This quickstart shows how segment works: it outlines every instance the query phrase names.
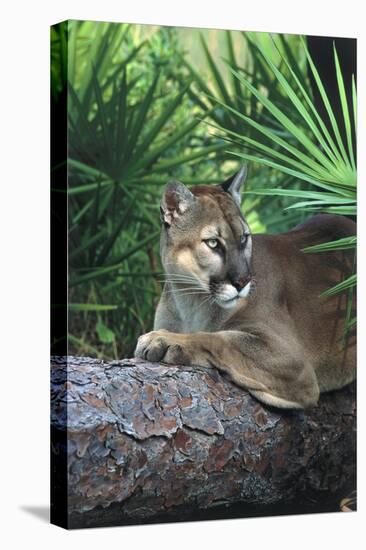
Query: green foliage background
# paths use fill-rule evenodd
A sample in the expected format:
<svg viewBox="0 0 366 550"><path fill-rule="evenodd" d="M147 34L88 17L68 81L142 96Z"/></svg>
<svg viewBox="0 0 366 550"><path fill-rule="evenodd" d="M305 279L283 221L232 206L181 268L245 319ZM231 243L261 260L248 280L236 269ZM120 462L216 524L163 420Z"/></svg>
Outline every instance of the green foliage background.
<svg viewBox="0 0 366 550"><path fill-rule="evenodd" d="M161 291L159 249L159 205L162 188L169 179L179 179L187 184L221 182L236 171L244 159L250 161L249 177L243 210L253 232L274 232L286 230L306 217L308 209L355 208L355 165L348 157L350 150L344 151L349 163L326 140L320 124L319 135L310 122L311 92L307 71L308 53L300 37L280 35L273 37L265 33L246 33L89 22L70 21L51 28L51 54L52 100L56 103L66 86L68 96L69 353L114 358L131 355L138 335L152 329L154 312ZM338 161L332 180L323 177L327 166L312 148L320 146L331 150L330 162ZM321 197L325 184L328 197ZM300 96L305 91L299 104L293 99ZM294 206L294 198L303 200Z"/></svg>

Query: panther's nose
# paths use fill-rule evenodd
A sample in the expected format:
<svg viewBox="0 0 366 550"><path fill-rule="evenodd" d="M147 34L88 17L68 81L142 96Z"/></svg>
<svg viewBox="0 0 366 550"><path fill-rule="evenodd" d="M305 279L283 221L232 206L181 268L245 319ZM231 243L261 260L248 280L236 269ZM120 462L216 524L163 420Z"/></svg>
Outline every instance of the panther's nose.
<svg viewBox="0 0 366 550"><path fill-rule="evenodd" d="M244 278L243 276L242 278L236 279L236 280L232 282L232 284L238 292L239 293L246 285L249 282L250 278L248 277Z"/></svg>

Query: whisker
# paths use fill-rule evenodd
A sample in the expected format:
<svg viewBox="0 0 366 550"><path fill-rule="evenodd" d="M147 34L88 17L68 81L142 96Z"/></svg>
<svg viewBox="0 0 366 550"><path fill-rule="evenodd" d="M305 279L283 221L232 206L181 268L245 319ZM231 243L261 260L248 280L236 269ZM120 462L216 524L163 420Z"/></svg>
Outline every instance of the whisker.
<svg viewBox="0 0 366 550"><path fill-rule="evenodd" d="M202 283L196 280L194 281L178 280L180 279L174 280L176 279L168 279L164 281L168 283L180 283L188 285L199 286L203 286L201 285L205 283Z"/></svg>
<svg viewBox="0 0 366 550"><path fill-rule="evenodd" d="M197 280L195 281L186 281L176 280L172 279L174 280L166 280L163 282L179 285L179 284L184 285L189 285L194 286L197 288L203 288L208 289L208 286L202 284L199 284Z"/></svg>
<svg viewBox="0 0 366 550"><path fill-rule="evenodd" d="M197 278L195 277L182 275L176 274L165 274L160 277L162 278L176 278L190 280L197 280Z"/></svg>
<svg viewBox="0 0 366 550"><path fill-rule="evenodd" d="M183 277L187 277L194 278L196 277L192 274L177 272L165 272L166 275L169 275L174 276L172 275Z"/></svg>
<svg viewBox="0 0 366 550"><path fill-rule="evenodd" d="M161 279L161 281L166 282L172 282L185 283L187 284L192 283L196 283L197 285L198 281L197 280L185 279L171 278L167 278L165 279Z"/></svg>
<svg viewBox="0 0 366 550"><path fill-rule="evenodd" d="M173 292L180 294L178 295L181 296L183 295L181 294L186 294L187 292L196 291L193 293L198 294L207 294L207 291L202 289L192 288L187 288L185 289L181 289L183 290L176 292L178 291L172 290L168 290L164 291L168 294L170 294Z"/></svg>
<svg viewBox="0 0 366 550"><path fill-rule="evenodd" d="M174 272L170 272L170 273L165 271L164 273L168 275L176 275L184 277L191 277L195 278L195 276L194 275L186 274L188 273Z"/></svg>
<svg viewBox="0 0 366 550"><path fill-rule="evenodd" d="M208 290L208 288L200 286L201 285L188 285L182 288L174 289L177 293L178 292L186 290L194 289L203 290Z"/></svg>
<svg viewBox="0 0 366 550"><path fill-rule="evenodd" d="M175 275L188 276L188 277L191 276L193 277L194 275L192 273L188 273L176 272L164 270L164 273L167 274Z"/></svg>
<svg viewBox="0 0 366 550"><path fill-rule="evenodd" d="M180 298L186 295L207 295L207 293L201 292L197 292L194 291L190 292L182 293L179 295L179 299Z"/></svg>
<svg viewBox="0 0 366 550"><path fill-rule="evenodd" d="M186 296L197 296L198 304L194 309L194 314L205 305L209 307L215 306L217 303L217 297L214 295L220 285L203 283L197 276L184 273L174 272L165 272L159 279L161 283L169 284L176 288L167 289L165 286L164 292L168 294L174 293L177 297L182 298ZM173 266L172 270L179 268L176 262L166 262L163 267ZM251 291L254 286L253 283ZM253 282L254 283L254 278L252 278Z"/></svg>
<svg viewBox="0 0 366 550"><path fill-rule="evenodd" d="M208 297L203 300L200 305L196 308L195 312L197 312L204 304L208 302L209 304L213 303L211 301L212 297L210 293L208 296Z"/></svg>
<svg viewBox="0 0 366 550"><path fill-rule="evenodd" d="M161 282L168 283L177 283L188 284L199 284L197 280L185 279L160 279Z"/></svg>
<svg viewBox="0 0 366 550"><path fill-rule="evenodd" d="M195 289L206 292L209 292L209 288L205 286L199 285L195 284L197 285L186 286L182 288L175 289L177 293L178 292L182 292L180 291Z"/></svg>
<svg viewBox="0 0 366 550"><path fill-rule="evenodd" d="M203 304L211 301L212 298L210 292L209 286L202 283L196 276L182 273L174 272L170 273L166 272L159 278L160 282L173 285L175 288L167 289L165 287L164 291L167 295L173 293L180 298L187 296L204 296L199 306L199 308ZM175 262L167 262L164 266L172 265L176 266ZM180 284L183 288L176 288Z"/></svg>

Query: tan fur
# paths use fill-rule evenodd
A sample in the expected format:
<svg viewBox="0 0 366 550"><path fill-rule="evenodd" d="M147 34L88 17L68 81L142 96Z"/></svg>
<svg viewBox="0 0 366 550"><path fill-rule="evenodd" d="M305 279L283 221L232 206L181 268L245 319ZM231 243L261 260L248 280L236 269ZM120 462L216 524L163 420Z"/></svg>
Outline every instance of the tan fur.
<svg viewBox="0 0 366 550"><path fill-rule="evenodd" d="M256 235L249 237L244 248L239 247L240 236L248 227L232 197L218 186L200 186L191 189L192 195L184 195L184 209L179 210L174 201L178 195L169 195L169 202L163 204L166 222L161 234L161 256L168 280L165 285L156 313L154 331L139 337L135 355L150 360L173 364L213 366L228 375L234 383L248 390L263 403L283 408L301 408L316 405L320 392L341 388L354 379L356 367L355 330L351 331L344 339L344 322L347 300L345 293L330 297L321 297L322 292L346 278L351 273L352 258L349 252L306 254L302 251L304 247L355 234L355 223L341 216L318 215L289 232L276 235ZM249 296L226 301L219 301L236 291L230 281L244 289L248 279L252 282ZM226 254L210 250L206 241L212 234L219 235ZM172 189L177 194L180 187Z"/></svg>

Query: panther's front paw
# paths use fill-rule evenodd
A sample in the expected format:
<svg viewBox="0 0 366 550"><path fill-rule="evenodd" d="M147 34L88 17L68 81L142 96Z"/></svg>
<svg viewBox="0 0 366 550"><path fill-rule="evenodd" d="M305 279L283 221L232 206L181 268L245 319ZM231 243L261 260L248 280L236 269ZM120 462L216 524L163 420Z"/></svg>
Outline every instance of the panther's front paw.
<svg viewBox="0 0 366 550"><path fill-rule="evenodd" d="M135 351L135 357L136 357L155 362L161 361L167 351L168 345L166 338L164 338L166 331L152 331L143 335L138 338L137 345Z"/></svg>
<svg viewBox="0 0 366 550"><path fill-rule="evenodd" d="M189 358L185 352L179 337L180 335L163 330L158 330L147 333L139 337L135 351L135 357L141 358L153 362L162 362L170 364L189 364Z"/></svg>

